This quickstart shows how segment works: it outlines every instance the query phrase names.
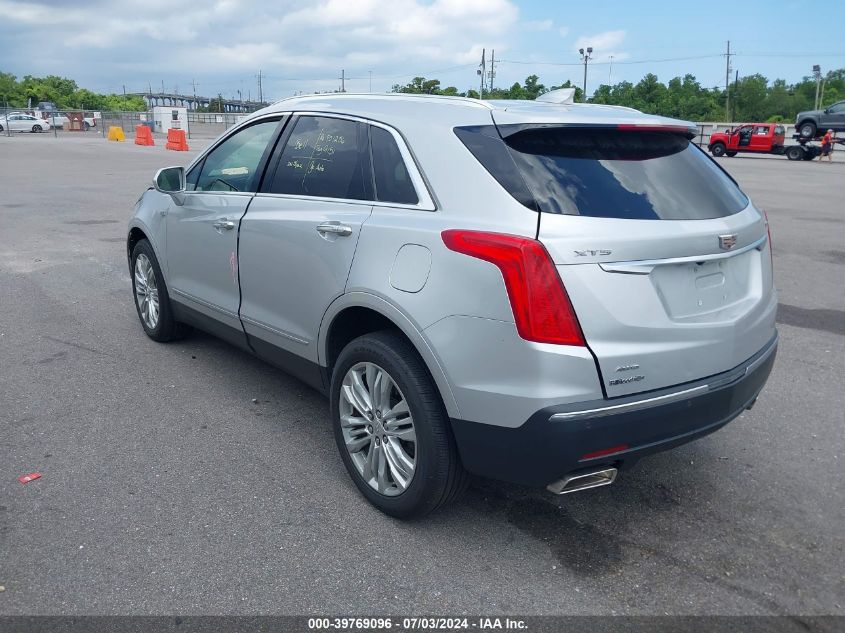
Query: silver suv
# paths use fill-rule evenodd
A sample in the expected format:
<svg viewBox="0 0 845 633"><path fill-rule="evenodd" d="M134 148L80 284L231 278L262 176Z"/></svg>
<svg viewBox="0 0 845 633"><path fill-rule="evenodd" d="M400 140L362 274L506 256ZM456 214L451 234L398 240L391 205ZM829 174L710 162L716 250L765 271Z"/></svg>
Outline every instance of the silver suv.
<svg viewBox="0 0 845 633"><path fill-rule="evenodd" d="M753 405L771 370L778 341L767 221L726 173L692 142L693 125L617 107L560 103L554 95L530 103L406 95L321 95L281 100L228 131L187 168L163 168L137 204L129 226L127 250L138 314L148 337L169 342L198 327L277 365L329 396L334 433L341 456L360 493L381 510L398 518L424 515L459 495L471 473L564 493L612 483L618 471L642 457L713 432Z"/></svg>

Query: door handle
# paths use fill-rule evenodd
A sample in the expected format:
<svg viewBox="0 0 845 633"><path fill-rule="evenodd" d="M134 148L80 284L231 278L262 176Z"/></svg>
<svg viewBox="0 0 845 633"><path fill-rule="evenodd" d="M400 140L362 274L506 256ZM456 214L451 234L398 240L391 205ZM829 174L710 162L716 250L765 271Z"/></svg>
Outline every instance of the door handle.
<svg viewBox="0 0 845 633"><path fill-rule="evenodd" d="M352 234L352 228L349 226L340 224L338 223L330 222L317 225L316 230L321 234L334 234L340 236L348 236Z"/></svg>
<svg viewBox="0 0 845 633"><path fill-rule="evenodd" d="M213 226L217 231L222 233L223 230L232 230L235 226L235 222L229 220L225 218L214 221Z"/></svg>

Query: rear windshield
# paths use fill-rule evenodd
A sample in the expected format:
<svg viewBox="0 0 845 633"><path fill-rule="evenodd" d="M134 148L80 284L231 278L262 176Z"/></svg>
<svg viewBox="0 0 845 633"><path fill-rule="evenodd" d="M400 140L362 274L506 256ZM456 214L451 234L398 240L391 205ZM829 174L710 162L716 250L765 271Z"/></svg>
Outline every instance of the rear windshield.
<svg viewBox="0 0 845 633"><path fill-rule="evenodd" d="M510 161L505 162L500 152L490 153L490 126L485 129L456 128L457 135L496 179L520 202L540 212L610 218L680 220L719 218L737 213L748 205L748 200L729 176L684 136L673 133L619 130L614 128L585 128L563 127L521 128L508 136L509 126L501 127ZM477 143L468 142L469 138L480 134L487 137L487 152L473 151Z"/></svg>

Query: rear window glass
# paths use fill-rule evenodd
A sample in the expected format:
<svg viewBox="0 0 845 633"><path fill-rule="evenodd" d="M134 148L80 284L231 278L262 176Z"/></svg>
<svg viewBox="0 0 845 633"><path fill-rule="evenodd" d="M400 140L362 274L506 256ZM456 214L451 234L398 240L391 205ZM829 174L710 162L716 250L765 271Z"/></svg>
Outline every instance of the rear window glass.
<svg viewBox="0 0 845 633"><path fill-rule="evenodd" d="M621 131L611 128L527 128L508 135L509 126L502 126L505 142L513 161L537 207L542 212L607 218L681 220L718 218L738 213L749 201L725 172L684 136L660 132ZM520 191L516 198L525 197Z"/></svg>

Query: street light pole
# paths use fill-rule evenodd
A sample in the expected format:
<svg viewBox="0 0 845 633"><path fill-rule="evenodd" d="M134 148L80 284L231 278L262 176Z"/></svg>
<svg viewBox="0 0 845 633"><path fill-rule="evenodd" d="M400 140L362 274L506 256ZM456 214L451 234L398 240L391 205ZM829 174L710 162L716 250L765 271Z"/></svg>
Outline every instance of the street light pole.
<svg viewBox="0 0 845 633"><path fill-rule="evenodd" d="M593 51L593 47L587 47L586 52L584 48L578 49L584 64L583 94L583 101L586 102L587 98L587 71L588 61L593 58L591 55Z"/></svg>

